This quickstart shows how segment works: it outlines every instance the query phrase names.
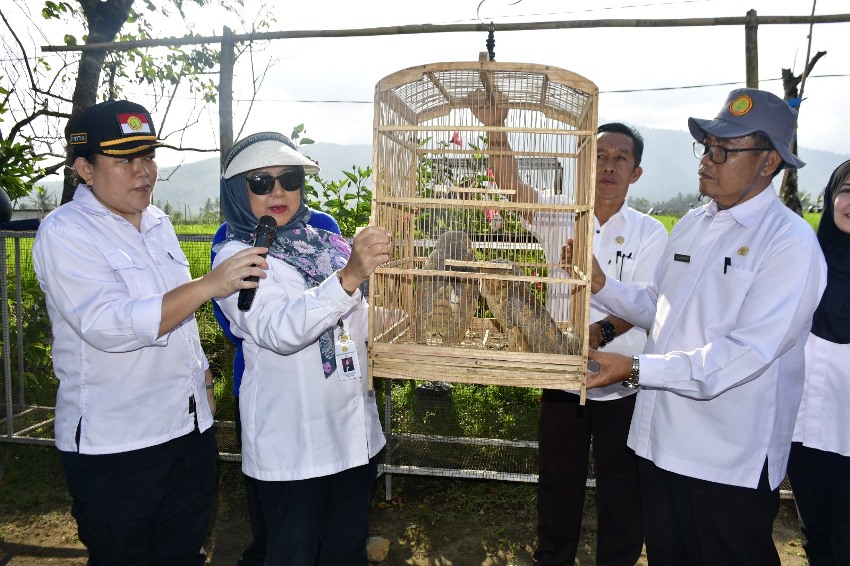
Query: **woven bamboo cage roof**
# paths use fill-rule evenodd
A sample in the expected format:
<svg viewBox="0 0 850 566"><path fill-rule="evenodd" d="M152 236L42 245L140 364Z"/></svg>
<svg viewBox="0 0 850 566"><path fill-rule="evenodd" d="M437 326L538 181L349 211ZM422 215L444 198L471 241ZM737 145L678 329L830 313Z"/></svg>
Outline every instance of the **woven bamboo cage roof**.
<svg viewBox="0 0 850 566"><path fill-rule="evenodd" d="M503 98L502 103L510 108L541 111L547 117L576 127L581 121L582 114L590 107L587 100L598 96L598 89L593 82L578 74L562 69L544 65L524 63L500 63L488 61L473 62L437 63L411 67L389 75L376 84L376 92L379 100L396 108L403 105L411 112L406 118L411 123L421 123L447 115L453 110L468 107L466 98L470 92L481 89L488 93L498 92Z"/></svg>

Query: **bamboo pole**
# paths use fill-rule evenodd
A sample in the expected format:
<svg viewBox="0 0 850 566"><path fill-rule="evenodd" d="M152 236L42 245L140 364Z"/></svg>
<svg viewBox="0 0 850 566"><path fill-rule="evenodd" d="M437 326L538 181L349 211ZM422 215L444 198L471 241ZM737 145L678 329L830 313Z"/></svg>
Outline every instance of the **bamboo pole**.
<svg viewBox="0 0 850 566"><path fill-rule="evenodd" d="M506 23L495 25L497 32L517 31L623 27L646 28L671 27L700 27L742 25L774 25L843 23L850 22L850 13L813 16L759 16L752 19L748 17L689 18L673 19L609 19ZM436 25L424 24L354 29L324 30L298 30L254 33L233 35L233 42L244 42L280 39L359 37L464 32L488 32L489 23ZM80 45L50 45L40 47L45 52L66 52L104 50L124 51L141 47L175 46L180 45L222 43L222 36L189 36L119 42L95 43Z"/></svg>
<svg viewBox="0 0 850 566"><path fill-rule="evenodd" d="M758 19L756 10L752 9L747 12L747 22L745 25L745 54L746 76L746 84L748 88L758 88L759 84L758 63Z"/></svg>
<svg viewBox="0 0 850 566"><path fill-rule="evenodd" d="M230 28L225 26L221 44L219 98L219 112L220 146L221 150L220 165L223 174L224 155L233 143L233 120L232 116L233 82L234 63L235 63L233 34Z"/></svg>

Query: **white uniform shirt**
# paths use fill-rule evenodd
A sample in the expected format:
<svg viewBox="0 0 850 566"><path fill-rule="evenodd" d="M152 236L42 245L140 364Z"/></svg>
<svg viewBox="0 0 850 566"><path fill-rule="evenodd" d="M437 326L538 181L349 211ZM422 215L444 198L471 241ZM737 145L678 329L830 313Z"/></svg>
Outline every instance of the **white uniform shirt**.
<svg viewBox="0 0 850 566"><path fill-rule="evenodd" d="M594 229L593 252L607 277L615 278L622 282L647 287L653 279L656 267L662 256L668 236L667 228L656 219L630 208L625 205L602 226L594 217ZM602 348L602 351L619 353L632 356L643 352L647 339L647 329L636 326ZM606 400L617 399L637 393L636 389L624 387L619 383L600 388L587 390L587 398L593 400ZM592 297L591 301L590 318L591 323L601 320L612 313Z"/></svg>
<svg viewBox="0 0 850 566"><path fill-rule="evenodd" d="M242 470L250 477L267 481L290 481L329 475L367 463L385 444L378 415L374 392L367 389L368 362L366 348L368 308L358 289L351 297L343 290L337 277L331 276L316 288L308 289L301 275L284 261L268 256L267 278L261 279L251 309L243 313L237 306L238 293L218 300L235 336L242 338L245 366L239 397L242 426ZM325 378L318 340L328 328L337 328L340 319L356 345L362 378L341 380L339 371ZM215 265L248 246L232 240L216 254Z"/></svg>
<svg viewBox="0 0 850 566"><path fill-rule="evenodd" d="M620 210L602 226L594 216L593 252L606 274L627 283L635 283L646 287L652 279L667 239L667 229L657 220L630 208L624 203ZM561 250L569 234L573 232L573 217L571 213L537 211L527 228L533 234L544 251L547 263L560 264ZM642 353L647 338L645 329L635 327L605 346L604 350L633 355ZM568 320L570 294L567 286L549 286L547 305L550 314L557 320ZM636 390L616 384L607 387L587 390L587 398L594 400L605 400L616 399L636 393ZM606 317L612 313L592 298L590 316L591 323ZM558 203L561 196L540 195L540 202ZM555 267L554 271L556 277L568 277L564 270ZM579 390L569 390L575 393Z"/></svg>
<svg viewBox="0 0 850 566"><path fill-rule="evenodd" d="M850 457L850 412L847 407L850 396L850 344L837 344L810 333L805 348L805 380L803 396L796 422L793 440L811 448Z"/></svg>
<svg viewBox="0 0 850 566"><path fill-rule="evenodd" d="M784 477L795 419L803 390L803 349L815 309L826 285L826 264L812 228L779 201L772 186L751 199L728 210L718 211L715 202L690 212L673 228L653 283L647 288L625 285L610 277L595 298L625 319L641 325L652 324L644 355L640 356L640 388L627 443L640 456L668 471L708 481L755 488L767 458L770 484L775 489Z"/></svg>
<svg viewBox="0 0 850 566"><path fill-rule="evenodd" d="M573 214L569 212L543 211L534 211L531 223L522 218L523 226L536 238L544 253L547 263L554 266L549 269L548 277L568 279L569 275L561 266L561 250L568 238L572 237L574 226ZM555 321L569 321L569 302L570 298L569 285L563 284L548 284L546 308ZM543 204L572 204L565 195L555 195L547 193L538 193L538 203Z"/></svg>
<svg viewBox="0 0 850 566"><path fill-rule="evenodd" d="M34 268L45 297L53 333L52 358L59 385L56 402L55 443L60 450L74 452L78 450L74 435L80 427L79 453L87 454L109 454L155 446L193 431L195 415L189 413L189 398L195 398L199 429L204 431L214 423L207 399L204 374L209 365L202 351L195 316L189 317L171 332L158 339L163 294L190 280L189 262L181 249L170 221L162 211L151 205L143 213L139 232L125 219L107 210L84 185L78 186L73 200L48 215L39 227L33 246Z"/></svg>

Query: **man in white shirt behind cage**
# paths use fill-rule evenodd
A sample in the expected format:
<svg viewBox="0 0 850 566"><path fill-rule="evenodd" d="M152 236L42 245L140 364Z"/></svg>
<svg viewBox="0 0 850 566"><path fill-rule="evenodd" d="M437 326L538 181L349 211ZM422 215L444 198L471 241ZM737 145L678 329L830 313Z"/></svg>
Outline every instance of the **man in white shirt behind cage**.
<svg viewBox="0 0 850 566"><path fill-rule="evenodd" d="M591 442L593 447L598 515L597 562L600 566L627 566L636 563L644 546L636 457L626 444L636 391L616 385L587 392L587 404L580 405L578 391L542 390L538 436L539 448L537 545L533 555L535 565L573 564L580 542ZM666 228L657 220L626 205L628 190L640 177L644 143L639 131L621 123L608 123L598 127L594 203L594 255L603 258L605 272L625 282L645 286L650 283L667 238ZM592 300L589 346L629 354L641 353L647 338L645 330L617 317ZM514 189L511 198L520 202L559 203L564 196L544 193L520 179L518 160L511 155L507 133L497 130L488 133L488 148L501 150L491 154L493 175L501 189ZM533 234L544 251L548 263L557 263L565 246L571 256L572 240L563 241L564 227L573 224L569 213L538 211L523 218L524 226ZM509 110L490 97L479 96L470 108L485 126L504 126ZM566 318L570 298L566 286L551 286L547 294L547 309L557 321ZM551 277L569 277L563 269L551 269Z"/></svg>

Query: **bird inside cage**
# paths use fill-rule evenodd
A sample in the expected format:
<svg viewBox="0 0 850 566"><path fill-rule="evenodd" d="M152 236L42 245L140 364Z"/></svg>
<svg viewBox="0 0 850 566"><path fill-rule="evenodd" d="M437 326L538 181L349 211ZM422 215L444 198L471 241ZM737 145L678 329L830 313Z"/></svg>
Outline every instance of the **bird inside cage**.
<svg viewBox="0 0 850 566"><path fill-rule="evenodd" d="M429 335L437 338L445 345L457 345L462 341L470 327L477 308L479 293L476 280L440 275L423 275L418 278L416 293L416 307L413 318L413 330L414 342L426 343ZM475 258L469 237L465 233L458 231L449 231L440 236L434 249L422 266L422 271L446 271L473 272L471 267L456 267L449 264L450 260L465 262L474 262Z"/></svg>

